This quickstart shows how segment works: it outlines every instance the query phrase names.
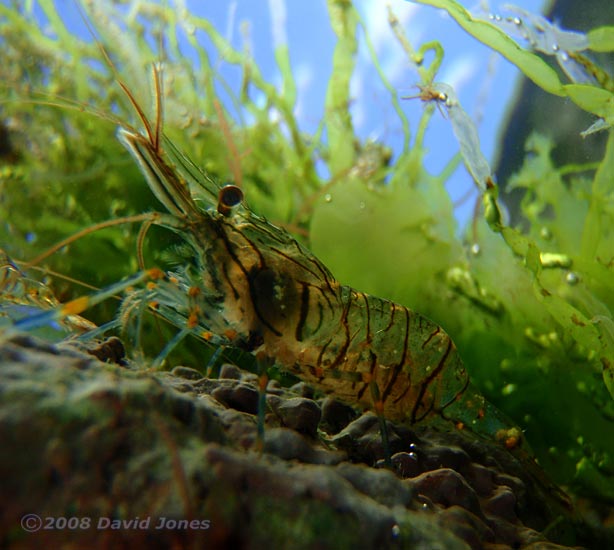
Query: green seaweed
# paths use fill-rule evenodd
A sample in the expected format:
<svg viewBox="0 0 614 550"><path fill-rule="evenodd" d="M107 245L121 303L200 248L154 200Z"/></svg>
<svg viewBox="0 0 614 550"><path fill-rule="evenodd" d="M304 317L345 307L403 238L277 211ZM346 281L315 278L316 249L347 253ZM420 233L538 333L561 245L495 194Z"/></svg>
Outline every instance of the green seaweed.
<svg viewBox="0 0 614 550"><path fill-rule="evenodd" d="M591 50L597 52L610 52L614 51L614 26L604 26L593 29L587 33L587 36Z"/></svg>
<svg viewBox="0 0 614 550"><path fill-rule="evenodd" d="M502 55L521 70L529 78L540 87L550 93L557 95L564 95L562 84L556 72L544 61L538 56L522 48L500 28L489 22L475 17L459 3L453 0L410 0L416 3L426 4L438 8L445 9L463 29L478 40Z"/></svg>
<svg viewBox="0 0 614 550"><path fill-rule="evenodd" d="M133 0L127 6L87 2L83 8L119 74L152 119L154 106L149 66L164 59L165 131L175 144L220 181L241 178L251 208L292 231L320 257L343 284L407 305L439 323L453 338L473 380L494 404L521 424L542 465L557 480L601 499L612 501L614 443L607 436L614 426L614 189L614 134L611 129L607 150L599 166L557 166L550 160L554 142L534 134L526 145L527 155L509 185L524 189L522 229L505 225L494 187L483 194L485 214L459 235L445 182L460 156L454 155L442 174L430 174L424 167L423 137L434 110L430 104L412 134L397 97L373 53L372 58L405 131L403 151L393 159L385 143L360 142L352 126L349 85L364 24L350 1L328 0L329 16L337 41L331 56L333 68L319 131L305 136L293 115L297 94L287 46L276 44L275 56L283 83L280 89L265 80L249 51L236 51L208 21L189 13ZM135 116L114 82L116 76L93 41L76 37L59 18L59 6L48 0L38 2L48 20L41 26L34 16L34 3L0 5L0 43L5 55L0 70L0 120L9 130L14 153L0 159L0 246L15 259L32 259L66 236L98 222L160 208L114 136L118 121L135 122ZM546 61L515 43L500 27L474 17L457 2L440 0L419 1L446 10L472 36L506 57L546 92L569 98L610 125L614 122L613 91L597 85L565 84ZM104 287L139 270L136 252L139 227L131 224L93 232L43 261L44 268ZM427 44L412 45L391 13L391 40L398 39L425 86L432 84L444 55L434 30ZM145 235L145 264L166 266L182 258L174 236L154 228ZM587 33L592 51L612 51L612 28L603 27ZM217 72L218 59L238 70L243 79L236 90ZM63 301L84 291L54 278L54 292ZM197 58L197 70L180 54L179 36L184 36ZM118 304L113 303L96 318L104 323L113 316ZM316 158L322 159L329 175L323 176L316 169ZM155 356L161 349L145 342L147 356ZM435 60L427 66L423 62L426 51L435 51ZM209 50L200 45L202 35L213 45Z"/></svg>
<svg viewBox="0 0 614 550"><path fill-rule="evenodd" d="M460 4L454 0L409 0L416 3L427 4L437 8L445 9L463 29L475 38L502 55L517 67L538 86L550 94L561 96L566 96L583 109L604 118L610 127L614 122L614 96L606 90L590 85L563 84L554 70L536 54L522 48L503 31L493 23L474 16ZM589 47L595 51L603 52L612 51L613 33L612 27L601 27L588 34L589 40Z"/></svg>

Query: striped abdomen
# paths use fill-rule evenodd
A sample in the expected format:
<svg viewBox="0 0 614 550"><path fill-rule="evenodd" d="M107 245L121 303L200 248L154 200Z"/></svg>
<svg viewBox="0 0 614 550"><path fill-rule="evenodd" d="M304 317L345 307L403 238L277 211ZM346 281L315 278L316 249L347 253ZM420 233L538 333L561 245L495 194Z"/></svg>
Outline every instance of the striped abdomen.
<svg viewBox="0 0 614 550"><path fill-rule="evenodd" d="M297 338L299 323L304 317L299 317L294 331L290 329L285 337L269 342L273 357L287 357L287 362L283 366L310 384L329 392L342 401L368 408L373 407L373 395L369 384L376 384L386 419L416 422L442 410L456 400L468 386L468 377L450 337L439 327L424 317L402 306L354 290L348 287L340 287L342 305L333 322L327 323L308 338L301 340ZM314 299L307 316L320 317L321 304Z"/></svg>
<svg viewBox="0 0 614 550"><path fill-rule="evenodd" d="M386 419L416 422L441 411L456 400L468 386L468 377L450 337L433 322L405 307L341 286L319 260L282 230L255 217L247 220L217 219L203 230L203 238L205 286L223 299L225 331L237 336L229 342L251 351L260 359L272 363L295 374L309 384L329 392L342 401L366 408L374 406L370 384L376 384Z"/></svg>

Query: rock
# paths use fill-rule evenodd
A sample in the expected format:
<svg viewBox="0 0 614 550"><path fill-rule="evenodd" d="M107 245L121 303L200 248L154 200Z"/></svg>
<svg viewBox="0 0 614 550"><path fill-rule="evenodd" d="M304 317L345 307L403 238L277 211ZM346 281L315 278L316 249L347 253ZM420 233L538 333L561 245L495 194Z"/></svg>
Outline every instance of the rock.
<svg viewBox="0 0 614 550"><path fill-rule="evenodd" d="M517 521L517 518L515 510L516 504L516 497L510 488L506 486L500 486L494 491L493 495L484 502L483 507L486 514L493 516L497 516L511 522Z"/></svg>
<svg viewBox="0 0 614 550"><path fill-rule="evenodd" d="M405 452L397 453L391 457L392 464L395 471L400 478L405 479L403 478L415 477L423 472L422 465L421 467L417 453L412 451L413 452Z"/></svg>
<svg viewBox="0 0 614 550"><path fill-rule="evenodd" d="M246 412L252 414L257 414L258 408L258 401L259 397L258 390L249 384L241 382L221 385L212 391L211 395L220 402L239 411Z"/></svg>
<svg viewBox="0 0 614 550"><path fill-rule="evenodd" d="M229 440L235 443L238 447L247 451L255 447L257 439L257 421L253 416L246 413L240 412L234 409L228 408L219 412L219 417Z"/></svg>
<svg viewBox="0 0 614 550"><path fill-rule="evenodd" d="M392 472L385 470L375 470L362 465L355 465L345 462L343 462L336 467L335 471L351 483L353 487L381 504L389 507L398 506L409 506L412 500L413 492L405 485L399 483L397 478Z"/></svg>
<svg viewBox="0 0 614 550"><path fill-rule="evenodd" d="M402 518L396 516L394 511L366 497L330 467L289 464L277 459L254 462L252 457L241 455L219 446L210 446L203 455L204 466L215 474L219 487L215 494L209 493L211 525L226 525L227 538L218 540L217 547L282 548L395 548L407 542L407 547L425 550L438 547L453 550L466 548L460 540L444 532L438 532L432 518L422 515ZM233 498L229 499L227 495L240 495L241 499Z"/></svg>
<svg viewBox="0 0 614 550"><path fill-rule="evenodd" d="M298 382L290 387L290 390L298 395L309 399L313 399L314 393L313 388L303 382Z"/></svg>
<svg viewBox="0 0 614 550"><path fill-rule="evenodd" d="M340 432L332 437L331 441L338 447L347 451L355 460L370 464L374 464L376 460L384 458L386 453L382 440L381 426L380 421L374 413L367 412L353 421ZM391 455L400 452L408 450L411 443L415 438L413 432L406 427L386 422L389 444L389 451Z"/></svg>
<svg viewBox="0 0 614 550"><path fill-rule="evenodd" d="M181 366L176 366L171 370L171 374L177 377L182 378L188 380L199 380L203 378L203 374L199 371L195 369L189 367Z"/></svg>
<svg viewBox="0 0 614 550"><path fill-rule="evenodd" d="M224 379L234 379L239 380L242 376L242 370L235 365L229 364L227 363L222 365L220 369L219 378Z"/></svg>
<svg viewBox="0 0 614 550"><path fill-rule="evenodd" d="M340 452L333 452L314 448L305 438L295 431L285 428L273 428L265 430L265 436L264 451L285 460L298 460L305 463L318 464L336 464L345 458L345 454Z"/></svg>
<svg viewBox="0 0 614 550"><path fill-rule="evenodd" d="M319 549L326 548L499 549L505 548L561 550L538 532L555 519L540 488L524 465L499 445L472 438L461 432L439 432L426 426L417 430L387 422L394 471L372 467L384 457L378 418L371 413L362 414L330 438L318 434L319 405L280 386L267 395L268 411L263 443L257 435L258 392L249 373L228 368L221 379L197 378L195 370L179 367L170 372L153 372L130 363L106 363L71 346L54 346L20 335L0 338L0 439L6 452L0 453L3 508L0 518L0 547L98 547L101 541L112 547L226 547ZM63 516L125 520L151 518L152 523L186 521L184 528L138 529L70 529L29 533L21 528L21 518L30 512L45 518Z"/></svg>
<svg viewBox="0 0 614 550"><path fill-rule="evenodd" d="M255 374L250 372L245 371L241 371L241 380L246 383L250 384L257 388L259 387L259 379L258 375Z"/></svg>
<svg viewBox="0 0 614 550"><path fill-rule="evenodd" d="M412 479L405 481L415 492L426 496L433 502L447 508L451 506L459 506L478 516L482 515L480 503L475 492L459 473L449 468L443 468L432 471L426 472Z"/></svg>
<svg viewBox="0 0 614 550"><path fill-rule="evenodd" d="M116 337L110 337L103 341L89 346L86 344L81 348L87 353L95 357L104 362L113 363L120 365L125 365L125 349L121 340ZM72 345L76 345L76 341L72 341Z"/></svg>
<svg viewBox="0 0 614 550"><path fill-rule="evenodd" d="M267 394L276 395L282 395L285 391L278 380L272 379L270 380L269 380L266 388L266 392Z"/></svg>
<svg viewBox="0 0 614 550"><path fill-rule="evenodd" d="M454 445L432 445L427 449L422 449L418 452L423 454L422 461L425 469L449 468L464 474L468 469L471 460L466 451Z"/></svg>
<svg viewBox="0 0 614 550"><path fill-rule="evenodd" d="M466 475L466 479L471 485L479 496L482 497L489 495L494 491L496 472L486 467L476 463L472 463L471 466Z"/></svg>
<svg viewBox="0 0 614 550"><path fill-rule="evenodd" d="M319 407L313 400L299 397L283 400L279 399L270 401L273 409L281 421L281 425L311 436L315 438L321 415L321 411Z"/></svg>
<svg viewBox="0 0 614 550"><path fill-rule="evenodd" d="M327 397L322 400L321 407L322 415L320 423L320 429L330 434L336 434L348 425L356 416L356 411L347 405L329 397Z"/></svg>
<svg viewBox="0 0 614 550"><path fill-rule="evenodd" d="M515 494L519 496L523 496L526 492L526 487L522 480L517 477L502 473L497 473L495 476L495 483L509 487Z"/></svg>
<svg viewBox="0 0 614 550"><path fill-rule="evenodd" d="M486 525L482 519L460 506L454 505L443 509L440 514L440 521L451 529L456 536L466 542L472 550L480 550L484 548L486 543L493 543L496 539L495 535L491 529Z"/></svg>

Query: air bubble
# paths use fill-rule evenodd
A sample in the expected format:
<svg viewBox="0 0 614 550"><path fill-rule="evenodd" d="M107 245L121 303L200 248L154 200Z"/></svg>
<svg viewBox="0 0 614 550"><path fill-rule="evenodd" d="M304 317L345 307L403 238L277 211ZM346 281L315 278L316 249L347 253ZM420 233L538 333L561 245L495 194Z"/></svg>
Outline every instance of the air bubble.
<svg viewBox="0 0 614 550"><path fill-rule="evenodd" d="M332 202L332 195L328 193L324 195L324 198L325 202L330 203Z"/></svg>
<svg viewBox="0 0 614 550"><path fill-rule="evenodd" d="M542 227L540 230L540 235L543 240L550 240L552 237L552 233L549 228L545 227Z"/></svg>
<svg viewBox="0 0 614 550"><path fill-rule="evenodd" d="M364 210L366 207L366 206L365 202L361 201L359 204L359 206L360 210Z"/></svg>
<svg viewBox="0 0 614 550"><path fill-rule="evenodd" d="M566 281L569 285L574 285L578 283L579 281L579 277L575 272L571 271L567 273L566 278L565 277Z"/></svg>
<svg viewBox="0 0 614 550"><path fill-rule="evenodd" d="M473 245L472 243L470 250L472 255L477 256L479 256L481 253L481 248L479 244L478 243L474 243Z"/></svg>
<svg viewBox="0 0 614 550"><path fill-rule="evenodd" d="M500 365L500 369L503 371L509 370L513 368L513 363L510 359L506 358L501 361Z"/></svg>

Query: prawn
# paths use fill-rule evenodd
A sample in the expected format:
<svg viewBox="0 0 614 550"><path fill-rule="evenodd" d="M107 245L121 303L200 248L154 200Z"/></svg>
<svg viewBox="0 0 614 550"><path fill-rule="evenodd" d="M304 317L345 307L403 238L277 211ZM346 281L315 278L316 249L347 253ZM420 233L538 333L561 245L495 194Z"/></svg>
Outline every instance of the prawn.
<svg viewBox="0 0 614 550"><path fill-rule="evenodd" d="M143 123L143 133L123 124L117 134L140 168L152 192L164 206L168 213L152 213L147 223L163 226L181 235L190 251L186 265L170 273L151 268L94 294L16 322L17 329L32 329L68 315L78 315L93 305L130 288L122 309L130 313L150 307L181 330L161 354L165 357L176 343L190 334L217 346L233 346L253 354L262 365L275 365L344 402L363 408L374 408L380 417L412 424L426 421L469 430L491 439L499 440L511 448L521 444L521 432L481 395L471 382L454 343L442 328L424 316L408 308L340 284L322 262L288 233L251 210L239 186L218 184L172 144L161 130L161 112L152 125L124 83L118 82ZM156 94L160 95L160 71L154 67Z"/></svg>

